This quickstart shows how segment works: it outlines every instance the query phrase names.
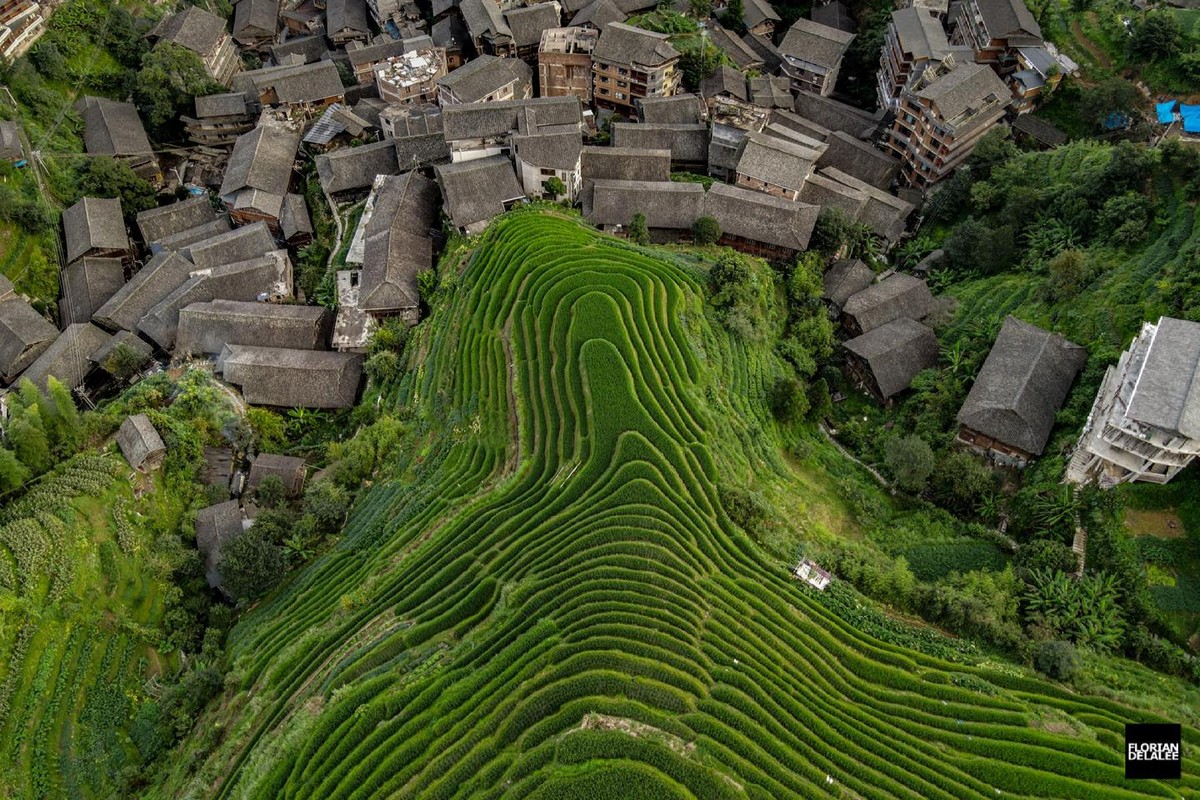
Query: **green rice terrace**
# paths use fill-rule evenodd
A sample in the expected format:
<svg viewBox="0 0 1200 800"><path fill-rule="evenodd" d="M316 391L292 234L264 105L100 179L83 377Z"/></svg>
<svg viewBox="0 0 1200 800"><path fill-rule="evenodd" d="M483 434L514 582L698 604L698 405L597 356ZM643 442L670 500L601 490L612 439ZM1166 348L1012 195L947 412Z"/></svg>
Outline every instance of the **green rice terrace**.
<svg viewBox="0 0 1200 800"><path fill-rule="evenodd" d="M844 607L789 577L721 508L719 485L803 485L783 459L761 398L781 367L769 350L742 346L709 322L694 256L640 249L549 213L518 212L499 219L455 276L441 276L452 288L410 346L411 371L381 402L405 411L409 433L391 473L362 493L339 543L248 614L230 634L226 694L201 719L147 796L343 800L379 797L602 798L1117 798L1200 796L1200 732L1187 726L1183 782L1127 781L1122 776L1123 725L1128 721L1168 721L1103 698L1081 696L1010 664L978 657L952 660L878 640L851 624L857 603ZM86 647L61 636L73 665L130 657L119 641ZM46 754L61 747L47 713L26 732ZM44 686L72 681L77 673L48 667Z"/></svg>

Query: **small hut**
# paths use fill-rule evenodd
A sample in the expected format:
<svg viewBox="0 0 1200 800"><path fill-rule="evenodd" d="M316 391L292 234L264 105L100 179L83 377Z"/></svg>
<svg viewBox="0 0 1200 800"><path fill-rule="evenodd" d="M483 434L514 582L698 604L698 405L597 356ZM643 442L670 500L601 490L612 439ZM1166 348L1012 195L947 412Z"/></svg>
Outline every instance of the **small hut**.
<svg viewBox="0 0 1200 800"><path fill-rule="evenodd" d="M166 450L163 440L145 414L138 414L127 417L118 430L116 440L122 453L132 468L142 471L148 471L155 468L162 463Z"/></svg>
<svg viewBox="0 0 1200 800"><path fill-rule="evenodd" d="M824 590L833 579L831 574L809 559L803 558L793 571L794 577L807 583L818 590Z"/></svg>
<svg viewBox="0 0 1200 800"><path fill-rule="evenodd" d="M301 493L306 478L305 459L275 454L263 453L254 458L250 468L247 484L248 491L255 491L265 477L272 475L280 478L289 496L295 497Z"/></svg>

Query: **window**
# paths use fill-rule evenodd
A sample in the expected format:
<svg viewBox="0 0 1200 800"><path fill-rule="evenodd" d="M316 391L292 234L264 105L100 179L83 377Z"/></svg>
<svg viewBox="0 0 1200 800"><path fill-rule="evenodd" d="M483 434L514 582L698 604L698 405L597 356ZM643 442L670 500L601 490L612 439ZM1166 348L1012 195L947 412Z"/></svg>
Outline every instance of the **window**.
<svg viewBox="0 0 1200 800"><path fill-rule="evenodd" d="M627 82L622 81L618 81L617 84L618 88L627 88L628 86Z"/></svg>
<svg viewBox="0 0 1200 800"><path fill-rule="evenodd" d="M627 98L626 97L625 93L620 92L616 92L615 97L619 100L624 100Z"/></svg>
<svg viewBox="0 0 1200 800"><path fill-rule="evenodd" d="M608 95L610 91L606 88L601 88L598 92L602 95Z"/></svg>
<svg viewBox="0 0 1200 800"><path fill-rule="evenodd" d="M539 170L541 177L549 177L556 176L556 172L554 169L542 168Z"/></svg>

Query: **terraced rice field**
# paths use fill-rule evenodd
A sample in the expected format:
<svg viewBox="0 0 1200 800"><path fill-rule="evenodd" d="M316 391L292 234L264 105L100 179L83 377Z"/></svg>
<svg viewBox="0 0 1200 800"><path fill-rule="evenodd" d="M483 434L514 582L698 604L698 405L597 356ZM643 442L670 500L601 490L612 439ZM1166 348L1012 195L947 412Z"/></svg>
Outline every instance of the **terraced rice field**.
<svg viewBox="0 0 1200 800"><path fill-rule="evenodd" d="M375 797L602 798L1112 798L1197 796L1197 732L1188 728L1183 783L1123 781L1123 724L1143 716L1108 700L1078 696L1009 667L954 664L881 642L855 630L764 557L719 506L717 484L761 461L772 440L729 414L763 386L766 359L749 357L706 321L698 278L683 267L547 214L517 213L494 225L459 278L454 300L429 322L414 346L413 372L392 401L418 419L444 421L439 433L416 434L392 481L380 481L360 500L340 545L242 623L232 635L233 672L245 694L230 700L229 736L190 783L158 790L168 796L351 799ZM1069 715L1077 726L1071 734L1041 729L1044 717Z"/></svg>

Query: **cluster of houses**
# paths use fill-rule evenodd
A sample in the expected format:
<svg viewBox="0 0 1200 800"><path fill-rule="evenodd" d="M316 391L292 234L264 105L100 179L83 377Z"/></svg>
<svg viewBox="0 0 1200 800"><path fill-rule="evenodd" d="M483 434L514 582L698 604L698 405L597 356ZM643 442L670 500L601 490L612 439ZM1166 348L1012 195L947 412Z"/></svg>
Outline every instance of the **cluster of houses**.
<svg viewBox="0 0 1200 800"><path fill-rule="evenodd" d="M303 458L271 453L259 453L244 460L230 448L208 447L205 453L205 461L201 471L201 482L228 498L197 511L195 523L197 546L203 562L206 579L211 587L223 590L220 570L223 546L251 526L258 512L253 495L267 477L278 477L286 497L295 498L301 495L307 478L308 466ZM159 468L165 459L167 447L151 419L144 412L126 417L115 435L115 444L133 470L147 475Z"/></svg>

